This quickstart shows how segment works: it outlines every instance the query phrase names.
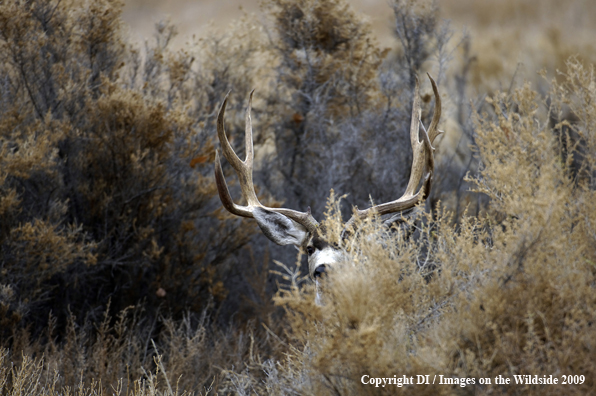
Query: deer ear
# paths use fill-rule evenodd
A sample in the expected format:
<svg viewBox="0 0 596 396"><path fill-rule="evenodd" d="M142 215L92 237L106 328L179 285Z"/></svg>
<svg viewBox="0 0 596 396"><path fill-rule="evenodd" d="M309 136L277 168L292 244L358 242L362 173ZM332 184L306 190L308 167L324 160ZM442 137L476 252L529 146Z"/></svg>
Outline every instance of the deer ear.
<svg viewBox="0 0 596 396"><path fill-rule="evenodd" d="M265 236L274 242L279 245L295 245L297 248L301 246L308 236L308 232L306 228L287 217L283 215L263 208L258 207L253 210L253 215Z"/></svg>

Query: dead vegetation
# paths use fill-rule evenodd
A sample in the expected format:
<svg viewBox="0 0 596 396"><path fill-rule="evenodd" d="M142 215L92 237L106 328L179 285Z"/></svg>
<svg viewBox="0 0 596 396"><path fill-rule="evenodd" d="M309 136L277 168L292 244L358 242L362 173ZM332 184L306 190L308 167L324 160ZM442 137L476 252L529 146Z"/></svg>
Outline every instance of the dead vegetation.
<svg viewBox="0 0 596 396"><path fill-rule="evenodd" d="M507 90L487 92L473 81L471 63L482 64L485 54L470 44L474 37L454 42L450 26L439 21L439 8L429 2L418 8L407 1L394 1L396 48L388 53L378 48L367 25L342 1L266 1L262 23L247 16L228 31L197 39L181 52L168 49L176 28L164 22L141 51L122 40L119 2L104 0L83 2L30 0L0 4L0 393L14 395L100 394L135 395L228 394L589 394L595 392L596 247L596 76L587 56L567 57L559 73L542 72L540 84L512 83L513 75L497 74ZM254 115L259 170L254 179L262 200L325 213L327 238L344 246L350 258L325 279L322 304L315 304L315 289L305 278L301 257L268 244L251 221L236 220L221 208L212 174L216 113L221 100L232 87L227 128L235 149L242 154L243 105L251 88L257 87ZM408 173L407 133L412 76L427 71L442 77L448 124L461 132L461 145L473 144L472 152L456 152L445 140L437 145L440 158L435 189L426 210L408 229L387 229L378 218L361 219L353 238L341 241L342 221L350 207L401 195ZM532 375L585 375L585 382L577 385L499 385L371 387L360 382L361 375L376 377L435 375L456 378ZM423 119L432 114L430 97L423 93Z"/></svg>

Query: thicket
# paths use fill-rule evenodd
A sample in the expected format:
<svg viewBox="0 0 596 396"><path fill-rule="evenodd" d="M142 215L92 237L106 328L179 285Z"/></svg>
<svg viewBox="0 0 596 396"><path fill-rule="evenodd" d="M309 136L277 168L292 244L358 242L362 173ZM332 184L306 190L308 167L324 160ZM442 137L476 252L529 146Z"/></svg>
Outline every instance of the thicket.
<svg viewBox="0 0 596 396"><path fill-rule="evenodd" d="M556 81L542 73L548 92L540 94L528 84L491 95L470 107L467 84L472 58L468 35L457 44L436 3L394 0L396 47L388 52L377 47L365 22L343 0L264 1L262 23L247 16L225 32L191 40L182 52L168 49L176 27L159 22L155 36L141 50L127 43L120 20L121 2L108 0L16 1L0 4L0 348L0 393L15 394L255 394L469 394L588 394L594 391L596 220L596 79L594 67L571 57ZM303 210L308 206L326 224L327 238L345 246L349 258L324 281L323 304L316 305L313 285L305 280L301 254L270 245L252 221L236 218L221 208L213 177L216 114L223 96L232 89L226 126L235 149L242 157L243 109L250 89L257 88L253 113L258 167L254 180L264 201ZM473 143L473 156L439 141L435 188L422 218L411 221L409 230L385 228L377 218L363 219L352 240L340 241L342 220L353 206L390 200L402 194L412 158L407 137L413 77L427 70L438 78L448 121L461 135L460 144ZM363 373L375 377L427 374L462 378L522 374L585 375L585 383L565 387L499 386L372 388L359 382ZM423 123L433 111L429 87L423 86Z"/></svg>

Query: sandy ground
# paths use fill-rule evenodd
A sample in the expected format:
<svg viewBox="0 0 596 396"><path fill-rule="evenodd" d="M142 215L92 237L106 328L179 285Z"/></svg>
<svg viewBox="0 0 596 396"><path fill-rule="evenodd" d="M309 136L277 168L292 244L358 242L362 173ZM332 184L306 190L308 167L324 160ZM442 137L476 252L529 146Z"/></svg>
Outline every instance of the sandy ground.
<svg viewBox="0 0 596 396"><path fill-rule="evenodd" d="M596 62L596 45L593 39L596 35L596 0L438 0L442 19L450 20L454 34L452 45L458 44L464 30L469 32L472 39L471 53L475 60L472 66L472 85L485 92L500 89L516 76L520 79L537 79L536 71L544 69L554 74L571 55L592 63ZM155 23L168 18L177 28L179 33L170 46L174 49L182 49L193 35L201 37L214 27L221 31L245 13L263 16L259 9L259 0L125 0L123 19L128 26L131 42L141 43L153 36ZM392 34L394 19L389 0L346 0L358 12L368 20L381 48L396 48L396 39Z"/></svg>
<svg viewBox="0 0 596 396"><path fill-rule="evenodd" d="M187 38L194 34L199 36L207 29L210 22L219 27L224 27L239 17L245 12L259 14L259 0L165 0L161 1L149 0L126 0L123 18L130 28L130 32L134 41L141 41L152 36L154 23L168 17L178 28L180 34L173 43L175 47L183 45ZM391 39L392 12L387 0L349 0L353 7L366 15L381 44L389 45Z"/></svg>
<svg viewBox="0 0 596 396"><path fill-rule="evenodd" d="M561 21L571 29L577 29L578 25L593 27L596 22L596 3L592 0L440 0L439 4L443 18L451 20L454 26L459 29L466 26L475 32L496 27L502 29L515 28L525 30L534 25ZM125 0L124 19L129 26L134 40L142 40L151 36L154 24L168 16L178 28L180 34L174 44L179 47L193 34L199 35L204 32L210 22L219 27L224 27L245 12L259 14L259 0ZM393 39L392 32L393 14L388 0L347 0L353 7L367 17L381 45L388 46Z"/></svg>

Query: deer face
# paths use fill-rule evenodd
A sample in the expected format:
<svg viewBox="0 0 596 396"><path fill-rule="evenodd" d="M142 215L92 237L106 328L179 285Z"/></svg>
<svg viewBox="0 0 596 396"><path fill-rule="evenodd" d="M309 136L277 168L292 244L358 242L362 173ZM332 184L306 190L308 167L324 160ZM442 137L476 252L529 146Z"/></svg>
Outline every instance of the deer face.
<svg viewBox="0 0 596 396"><path fill-rule="evenodd" d="M344 259L345 252L332 245L316 234L310 238L306 247L306 253L308 254L309 272L310 276L315 280L323 275L335 264L343 259Z"/></svg>
<svg viewBox="0 0 596 396"><path fill-rule="evenodd" d="M216 151L215 168L215 176L220 198L224 207L231 213L240 216L254 218L265 235L274 242L280 245L292 245L308 254L309 274L315 280L343 258L344 252L321 238L319 224L312 216L308 207L306 213L284 208L268 208L260 203L255 193L252 176L254 154L252 137L251 106L253 91L250 96L245 118L246 126L245 146L246 150L246 159L241 161L231 147L224 130L224 117L227 100L227 95L220 109L217 121L217 132L221 147L224 156L235 170L239 178L242 194L247 203L246 207L235 204L229 192L221 166L219 152ZM346 223L342 237L350 233L355 220L373 213L381 215L408 211L424 200L430 191L434 169L434 160L432 142L442 132L437 129L441 113L441 102L437 87L433 79L429 76L432 85L436 103L428 134L420 120L421 115L418 80L416 80L410 135L413 152L413 160L410 177L405 193L398 199L363 210L357 210L350 220Z"/></svg>
<svg viewBox="0 0 596 396"><path fill-rule="evenodd" d="M254 209L253 215L264 235L279 245L293 245L308 255L309 273L312 279L317 279L336 263L343 258L344 252L326 241L321 236L318 228L311 232L305 227L282 214L259 207Z"/></svg>

